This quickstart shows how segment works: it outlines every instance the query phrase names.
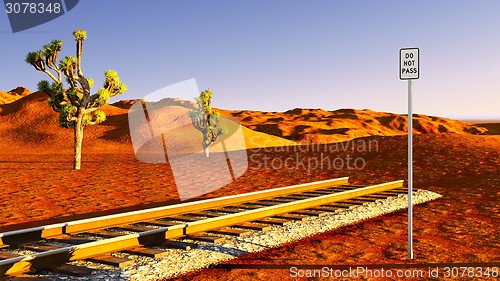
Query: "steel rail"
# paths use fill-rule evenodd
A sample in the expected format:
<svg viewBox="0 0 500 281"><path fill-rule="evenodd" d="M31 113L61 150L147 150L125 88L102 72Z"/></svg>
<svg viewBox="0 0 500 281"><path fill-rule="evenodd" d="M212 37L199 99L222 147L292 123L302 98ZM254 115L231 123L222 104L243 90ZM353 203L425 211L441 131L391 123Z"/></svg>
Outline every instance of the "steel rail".
<svg viewBox="0 0 500 281"><path fill-rule="evenodd" d="M75 234L92 230L106 228L160 218L168 216L184 214L190 212L222 207L235 204L301 192L323 188L348 184L348 177L339 178L303 184L271 189L204 200L159 207L136 211L98 217L67 222L0 233L0 246L9 245L16 245L39 240L43 238L49 238L64 234Z"/></svg>
<svg viewBox="0 0 500 281"><path fill-rule="evenodd" d="M153 230L111 238L39 253L0 261L0 276L16 274L27 272L33 269L45 269L66 263L70 261L78 260L135 247L159 242L170 239L178 238L188 235L220 228L271 216L309 208L332 203L402 187L404 182L401 180L335 193L267 207L236 213L168 227L164 227Z"/></svg>

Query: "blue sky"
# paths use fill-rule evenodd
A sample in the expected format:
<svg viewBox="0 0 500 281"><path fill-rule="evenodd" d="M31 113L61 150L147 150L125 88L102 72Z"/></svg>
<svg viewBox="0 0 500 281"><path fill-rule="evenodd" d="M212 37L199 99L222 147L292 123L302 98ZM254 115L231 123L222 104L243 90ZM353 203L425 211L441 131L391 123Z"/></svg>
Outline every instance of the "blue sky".
<svg viewBox="0 0 500 281"><path fill-rule="evenodd" d="M24 62L25 54L54 39L64 39L63 55L74 55L74 45L71 33L76 28L86 29L89 37L84 46L84 73L101 84L104 69L116 69L129 89L120 99L140 98L157 89L191 78L196 78L200 90L210 88L214 91L214 106L229 109L249 109L271 111L282 111L296 107L325 109L354 108L403 113L407 111L407 84L398 77L399 49L405 47L420 47L420 79L413 83L415 113L458 118L500 118L500 1L293 1L289 0L193 1L159 1L82 0L73 10L58 19L26 31L12 34L6 13L0 11L0 89L5 91L22 85L34 90L37 82L46 78L44 74L36 71Z"/></svg>

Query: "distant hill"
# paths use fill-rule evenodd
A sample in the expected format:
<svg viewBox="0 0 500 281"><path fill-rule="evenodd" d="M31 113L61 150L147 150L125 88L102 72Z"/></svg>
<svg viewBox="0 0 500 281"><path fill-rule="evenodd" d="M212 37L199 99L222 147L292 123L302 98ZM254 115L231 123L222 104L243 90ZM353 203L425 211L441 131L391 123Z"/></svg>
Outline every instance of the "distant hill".
<svg viewBox="0 0 500 281"><path fill-rule="evenodd" d="M490 122L488 123L480 123L474 124L475 126L485 128L488 130L487 135L500 135L500 122Z"/></svg>
<svg viewBox="0 0 500 281"><path fill-rule="evenodd" d="M4 148L20 147L29 145L44 151L48 149L72 149L73 141L73 133L71 129L60 128L58 122L58 114L47 105L47 94L40 92L34 92L7 104L0 105L0 149ZM84 151L111 151L115 149L131 149L131 142L128 121L128 110L137 100L121 101L111 105L106 105L101 108L107 115L107 120L100 125L86 127L84 134ZM243 132L248 149L265 146L278 146L295 145L292 141L259 132L243 127ZM162 109L160 113L164 115L174 109L186 113L194 105L190 102L173 99L166 99L165 101L169 108ZM189 133L199 133L193 128ZM171 121L167 119L165 123Z"/></svg>
<svg viewBox="0 0 500 281"><path fill-rule="evenodd" d="M254 130L298 142L307 142L311 141L321 143L344 141L360 137L371 136L390 136L407 134L408 130L407 123L407 116L403 115L369 110L345 109L330 111L319 109L305 109L298 108L284 112L275 112L220 110L221 114L235 117L239 119L242 125ZM468 123L445 118L414 114L414 132L418 134L435 133L482 134L486 134L488 130L482 127L474 126Z"/></svg>
<svg viewBox="0 0 500 281"><path fill-rule="evenodd" d="M242 111L216 109L224 116L234 118L242 124L246 143L248 148L267 146L279 146L310 142L321 143L344 141L360 137L373 136L391 136L407 134L407 116L403 115L367 110L345 109L330 111L319 109L303 109L298 108L284 112L266 112L246 110ZM47 95L40 92L30 93L27 89L20 87L0 95L6 104L0 104L0 142L3 147L34 145L41 148L71 149L73 135L72 130L59 128L57 115L47 104ZM84 148L102 150L116 149L116 144L124 144L130 149L130 135L128 123L128 110L138 100L123 100L116 103L102 107L108 117L104 123L86 128ZM488 134L488 130L480 126L474 126L468 123L439 117L419 115L414 116L414 132L418 134L448 133L467 134ZM168 117L168 112L178 111L187 116L187 111L195 106L193 102L174 99L163 99L162 104L166 106L160 110L159 116L166 122L171 122ZM189 134L199 133L193 128Z"/></svg>
<svg viewBox="0 0 500 281"><path fill-rule="evenodd" d="M5 104L7 104L15 101L32 93L27 89L23 87L18 87L18 88L11 90L8 92L4 92L0 91L0 105Z"/></svg>

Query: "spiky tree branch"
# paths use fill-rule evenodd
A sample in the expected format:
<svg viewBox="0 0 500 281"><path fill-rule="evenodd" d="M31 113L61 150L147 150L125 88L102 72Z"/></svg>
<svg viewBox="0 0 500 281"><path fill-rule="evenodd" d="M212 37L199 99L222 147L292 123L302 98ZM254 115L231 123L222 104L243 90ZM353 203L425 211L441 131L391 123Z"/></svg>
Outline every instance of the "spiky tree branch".
<svg viewBox="0 0 500 281"><path fill-rule="evenodd" d="M44 49L45 62L46 66L53 70L57 73L57 82L61 83L62 81L61 72L57 64L57 59L60 51L61 51L63 43L61 40L53 40L50 44L44 45L43 49Z"/></svg>
<svg viewBox="0 0 500 281"><path fill-rule="evenodd" d="M222 136L226 131L220 124L219 119L219 113L212 109L211 104L211 100L213 95L212 90L208 89L200 93L200 96L195 98L198 108L189 112L190 117L193 125L196 129L202 133L203 137L202 145L204 149L205 154L208 158L209 154L208 148Z"/></svg>
<svg viewBox="0 0 500 281"><path fill-rule="evenodd" d="M79 77L83 77L83 73L81 67L82 51L83 45L83 41L85 41L87 37L87 35L85 31L80 29L76 29L73 33L76 43L77 67L76 65L78 75Z"/></svg>
<svg viewBox="0 0 500 281"><path fill-rule="evenodd" d="M38 90L45 92L48 96L48 102L52 109L59 113L59 122L62 127L74 129L75 135L75 169L79 169L80 165L81 145L83 137L83 129L85 126L98 124L106 120L106 113L97 109L108 102L109 98L121 94L127 90L126 85L122 84L116 71L110 70L105 72L104 86L92 95L91 92L94 82L93 80L84 76L82 69L82 64L83 42L87 39L86 31L78 29L73 33L76 44L76 57L71 56L67 56L57 64L58 57L63 45L62 40L54 40L50 43L43 46L43 51L29 52L26 57L26 62L30 64L37 70L45 73L55 82L51 83L45 80L38 83ZM63 74L70 87L64 90L62 78ZM55 71L54 75L50 70Z"/></svg>

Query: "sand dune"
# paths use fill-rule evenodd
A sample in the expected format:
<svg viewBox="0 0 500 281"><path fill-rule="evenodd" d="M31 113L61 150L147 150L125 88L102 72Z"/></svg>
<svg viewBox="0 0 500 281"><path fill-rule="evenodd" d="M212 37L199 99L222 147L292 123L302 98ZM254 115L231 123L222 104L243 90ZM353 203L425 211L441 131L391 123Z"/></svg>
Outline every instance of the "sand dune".
<svg viewBox="0 0 500 281"><path fill-rule="evenodd" d="M71 129L63 129L59 127L57 114L48 106L46 93L35 92L7 104L0 105L0 148L32 146L41 151L45 151L49 149L72 150L73 133ZM107 120L100 125L86 127L84 134L84 150L88 152L95 152L125 148L117 148L121 145L130 149L131 143L128 120L128 109L137 101L123 101L110 105L106 105L101 108L107 115ZM271 146L294 145L294 142L278 137L259 132L243 127L243 133L248 148L253 148L265 146ZM176 107L186 111L193 105L189 102L170 100L171 104L177 104L188 107Z"/></svg>

